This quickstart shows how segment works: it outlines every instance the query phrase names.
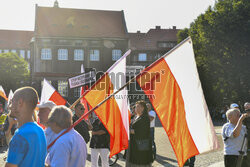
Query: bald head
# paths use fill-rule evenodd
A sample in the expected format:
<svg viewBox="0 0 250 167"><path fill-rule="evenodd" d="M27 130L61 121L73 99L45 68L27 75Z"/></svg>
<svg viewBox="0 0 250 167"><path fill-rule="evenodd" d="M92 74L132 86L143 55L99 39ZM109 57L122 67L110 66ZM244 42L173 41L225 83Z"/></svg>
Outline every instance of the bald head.
<svg viewBox="0 0 250 167"><path fill-rule="evenodd" d="M34 110L38 102L38 94L36 90L34 88L30 87L23 87L18 89L14 92L14 97L17 101L21 99L22 99L24 103L25 102L27 106L30 110Z"/></svg>

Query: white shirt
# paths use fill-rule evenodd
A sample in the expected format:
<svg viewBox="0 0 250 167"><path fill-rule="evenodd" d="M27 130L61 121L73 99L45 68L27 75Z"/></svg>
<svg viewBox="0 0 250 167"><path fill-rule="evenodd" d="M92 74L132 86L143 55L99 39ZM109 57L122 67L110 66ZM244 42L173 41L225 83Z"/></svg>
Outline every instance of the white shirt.
<svg viewBox="0 0 250 167"><path fill-rule="evenodd" d="M52 167L85 167L86 160L87 156L87 149L85 141L79 133L73 129L71 129L71 130L59 138L54 144L51 148L46 158L46 163Z"/></svg>
<svg viewBox="0 0 250 167"><path fill-rule="evenodd" d="M239 150L240 152L242 144L246 133L246 128L243 124L239 136L235 138L233 135L233 131L235 127L236 126L230 123L227 123L223 125L222 132L223 140L227 137L229 138L225 141L224 142L224 155L239 155ZM245 139L245 146L244 144L243 150L245 153L246 154L247 147L246 142L247 144L247 139Z"/></svg>
<svg viewBox="0 0 250 167"><path fill-rule="evenodd" d="M156 114L153 110L149 111L149 114L148 112L149 116L154 117L154 118L150 123L150 127L155 127L155 122Z"/></svg>

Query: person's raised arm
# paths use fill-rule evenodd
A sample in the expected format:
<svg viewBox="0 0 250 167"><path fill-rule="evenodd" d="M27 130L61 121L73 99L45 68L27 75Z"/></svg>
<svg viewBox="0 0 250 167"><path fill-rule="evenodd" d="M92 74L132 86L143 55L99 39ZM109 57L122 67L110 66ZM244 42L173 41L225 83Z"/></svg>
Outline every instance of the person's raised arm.
<svg viewBox="0 0 250 167"><path fill-rule="evenodd" d="M237 123L235 128L233 132L233 135L235 138L239 136L240 134L240 132L242 128L242 123L244 119L249 115L245 113L243 114L242 114Z"/></svg>

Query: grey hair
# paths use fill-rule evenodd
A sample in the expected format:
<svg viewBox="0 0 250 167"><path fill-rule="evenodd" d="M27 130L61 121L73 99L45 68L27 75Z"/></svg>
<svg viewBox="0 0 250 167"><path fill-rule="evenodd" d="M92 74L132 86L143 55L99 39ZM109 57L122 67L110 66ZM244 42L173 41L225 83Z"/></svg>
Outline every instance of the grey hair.
<svg viewBox="0 0 250 167"><path fill-rule="evenodd" d="M244 108L247 108L248 105L250 105L249 101L248 103L247 101L244 105Z"/></svg>
<svg viewBox="0 0 250 167"><path fill-rule="evenodd" d="M228 110L227 109L226 115L228 121L233 115L235 115L238 111L240 114L240 110L236 108L232 108Z"/></svg>
<svg viewBox="0 0 250 167"><path fill-rule="evenodd" d="M63 129L69 128L72 124L72 112L69 108L62 105L61 106L57 106L53 108L48 117L48 122L50 123L54 123L58 126Z"/></svg>

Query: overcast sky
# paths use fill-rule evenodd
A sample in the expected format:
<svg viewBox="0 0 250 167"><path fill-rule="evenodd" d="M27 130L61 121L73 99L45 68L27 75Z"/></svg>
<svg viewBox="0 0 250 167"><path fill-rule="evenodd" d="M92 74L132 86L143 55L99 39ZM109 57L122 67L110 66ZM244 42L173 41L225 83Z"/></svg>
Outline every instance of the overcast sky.
<svg viewBox="0 0 250 167"><path fill-rule="evenodd" d="M154 28L157 24L163 28L172 28L172 26L177 26L178 29L189 27L190 23L196 19L198 15L205 12L210 5L214 6L215 0L87 0L58 0L59 4L59 7L66 8L90 9L101 10L124 10L125 18L127 26L129 32L136 32L138 29L142 32L147 32L150 28ZM52 7L54 3L54 0L0 0L0 29L21 30L34 30L35 18L35 4L38 4L40 6Z"/></svg>

